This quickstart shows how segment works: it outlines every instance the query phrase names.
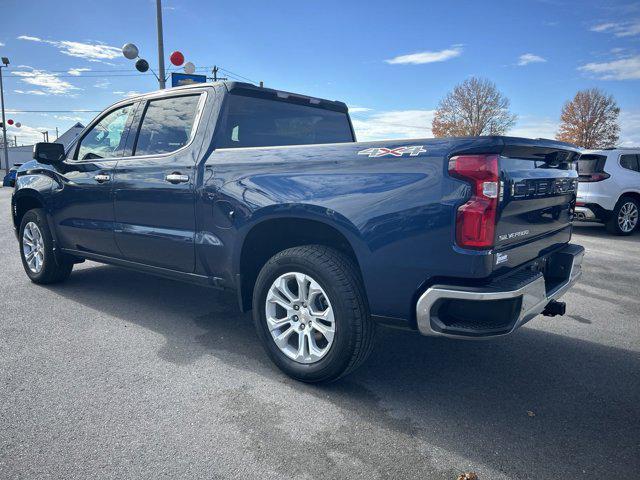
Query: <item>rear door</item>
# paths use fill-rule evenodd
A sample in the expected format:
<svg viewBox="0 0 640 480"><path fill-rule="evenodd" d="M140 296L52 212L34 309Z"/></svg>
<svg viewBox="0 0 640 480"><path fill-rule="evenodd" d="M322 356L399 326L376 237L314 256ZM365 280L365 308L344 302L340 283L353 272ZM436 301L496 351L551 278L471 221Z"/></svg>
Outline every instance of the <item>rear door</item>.
<svg viewBox="0 0 640 480"><path fill-rule="evenodd" d="M148 100L141 108L137 120L131 155L120 160L115 171L114 187L115 239L124 259L140 263L186 272L193 272L195 267L195 171L198 149L193 143L203 108L206 94L202 90L194 93L182 93Z"/></svg>

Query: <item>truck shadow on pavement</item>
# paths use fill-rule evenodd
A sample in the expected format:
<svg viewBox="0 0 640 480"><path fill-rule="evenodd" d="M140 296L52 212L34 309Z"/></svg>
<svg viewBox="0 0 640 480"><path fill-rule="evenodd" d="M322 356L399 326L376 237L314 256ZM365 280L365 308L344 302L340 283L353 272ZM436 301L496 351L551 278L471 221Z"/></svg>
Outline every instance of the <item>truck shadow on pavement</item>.
<svg viewBox="0 0 640 480"><path fill-rule="evenodd" d="M639 443L640 435L640 357L633 352L528 328L507 339L483 342L466 342L426 338L409 332L381 329L372 357L361 369L333 384L322 386L305 385L291 380L272 366L255 336L250 316L239 313L235 295L105 266L87 266L75 272L67 283L49 288L52 292L123 321L163 335L166 343L157 353L163 361L184 365L210 355L231 367L264 377L273 390L283 389L296 395L330 404L346 419L343 427L324 434L319 449L343 452L396 474L401 463L413 465L413 475L445 453L475 461L510 478L582 478L585 472L589 478L632 478L640 466ZM261 406L252 407L245 395L243 415L238 415L238 428L246 430L253 441L260 443L269 427L260 425ZM285 435L271 446L262 444L262 455L273 456L275 465L282 462L282 451L298 450L295 439ZM539 318L533 322L564 321ZM249 419L256 424L249 427L243 423ZM296 399L282 398L283 404ZM246 389L260 388L247 384Z"/></svg>

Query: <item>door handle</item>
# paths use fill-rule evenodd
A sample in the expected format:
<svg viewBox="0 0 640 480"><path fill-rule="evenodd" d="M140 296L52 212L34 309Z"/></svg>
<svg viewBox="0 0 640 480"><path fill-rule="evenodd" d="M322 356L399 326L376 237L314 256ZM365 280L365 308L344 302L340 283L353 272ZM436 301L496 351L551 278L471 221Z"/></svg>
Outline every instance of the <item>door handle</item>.
<svg viewBox="0 0 640 480"><path fill-rule="evenodd" d="M110 181L111 178L110 175L106 174L97 174L94 176L94 180L99 183L102 183Z"/></svg>
<svg viewBox="0 0 640 480"><path fill-rule="evenodd" d="M184 183L188 182L189 180L189 176L184 174L181 174L177 172L173 172L175 173L168 174L165 176L165 180L173 184Z"/></svg>

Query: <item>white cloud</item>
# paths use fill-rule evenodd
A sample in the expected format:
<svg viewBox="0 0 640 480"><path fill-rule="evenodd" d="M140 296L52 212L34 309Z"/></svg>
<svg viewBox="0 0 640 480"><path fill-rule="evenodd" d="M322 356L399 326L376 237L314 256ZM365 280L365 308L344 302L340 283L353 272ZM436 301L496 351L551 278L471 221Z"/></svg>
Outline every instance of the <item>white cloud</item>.
<svg viewBox="0 0 640 480"><path fill-rule="evenodd" d="M620 115L620 123L621 129L619 145L623 147L640 147L640 111L631 112L623 110Z"/></svg>
<svg viewBox="0 0 640 480"><path fill-rule="evenodd" d="M60 41L46 40L37 37L25 35L17 36L17 39L42 43L54 46L63 54L84 59L93 62L103 62L103 61L117 58L121 56L121 49L98 42L87 42L87 43L65 40Z"/></svg>
<svg viewBox="0 0 640 480"><path fill-rule="evenodd" d="M0 47L4 47L6 45L2 42L0 42Z"/></svg>
<svg viewBox="0 0 640 480"><path fill-rule="evenodd" d="M25 66L28 70L11 71L12 75L20 77L23 82L40 88L39 92L55 95L68 95L75 90L79 90L79 88L66 81L59 78L57 74ZM27 93L40 95L43 93L35 93L36 89L26 92ZM20 91L19 93L26 93L24 91Z"/></svg>
<svg viewBox="0 0 640 480"><path fill-rule="evenodd" d="M370 108L362 107L354 105L355 106L348 106L349 112L352 113L360 113L367 112L373 110Z"/></svg>
<svg viewBox="0 0 640 480"><path fill-rule="evenodd" d="M108 88L111 84L111 82L105 79L106 80L101 80L97 81L94 85L94 87L103 89Z"/></svg>
<svg viewBox="0 0 640 480"><path fill-rule="evenodd" d="M129 90L131 91L113 91L112 93L119 96L127 98L136 96L141 95L141 92L135 91Z"/></svg>
<svg viewBox="0 0 640 480"><path fill-rule="evenodd" d="M79 76L83 73L81 72L86 72L91 70L90 68L86 68L82 67L84 68L75 68L69 69L67 73L70 75L75 76Z"/></svg>
<svg viewBox="0 0 640 480"><path fill-rule="evenodd" d="M578 70L596 75L599 79L606 80L633 80L640 79L640 55L614 60L609 62L593 63L586 64L578 68Z"/></svg>
<svg viewBox="0 0 640 480"><path fill-rule="evenodd" d="M86 118L86 117L79 116L61 115L53 115L56 119L64 121L81 122L87 119Z"/></svg>
<svg viewBox="0 0 640 480"><path fill-rule="evenodd" d="M39 126L35 127L23 124L20 128L13 126L9 126L7 129L7 136L12 142L15 135L19 145L30 145L40 141L40 142L44 141L42 131L49 131L50 140L55 140L55 127Z"/></svg>
<svg viewBox="0 0 640 480"><path fill-rule="evenodd" d="M384 61L387 63L392 64L424 64L445 61L460 56L463 50L461 45L455 45L450 48L438 51L426 51L410 54L398 56Z"/></svg>
<svg viewBox="0 0 640 480"><path fill-rule="evenodd" d="M47 95L47 93L41 90L26 90L28 91L17 89L13 92L20 94L40 95Z"/></svg>
<svg viewBox="0 0 640 480"><path fill-rule="evenodd" d="M542 63L547 61L546 59L538 55L537 55L530 53L526 53L521 55L520 54L519 60L517 64L519 66L524 66L533 63Z"/></svg>
<svg viewBox="0 0 640 480"><path fill-rule="evenodd" d="M381 112L373 114L366 117L358 115L352 117L353 124L357 137L359 141L367 141L388 139L409 138L421 138L432 137L431 128L431 124L435 111L433 110L400 110L396 111Z"/></svg>
<svg viewBox="0 0 640 480"><path fill-rule="evenodd" d="M23 35L21 35L17 37L17 39L29 41L39 42L43 42L43 40L41 38L33 36Z"/></svg>
<svg viewBox="0 0 640 480"><path fill-rule="evenodd" d="M640 19L636 19L624 22L609 22L598 24L592 27L591 26L591 31L602 33L611 33L618 37L627 37L640 35Z"/></svg>
<svg viewBox="0 0 640 480"><path fill-rule="evenodd" d="M551 139L555 138L556 133L559 127L559 121L544 117L526 116L521 116L513 129L507 133L511 136L530 138L544 138Z"/></svg>

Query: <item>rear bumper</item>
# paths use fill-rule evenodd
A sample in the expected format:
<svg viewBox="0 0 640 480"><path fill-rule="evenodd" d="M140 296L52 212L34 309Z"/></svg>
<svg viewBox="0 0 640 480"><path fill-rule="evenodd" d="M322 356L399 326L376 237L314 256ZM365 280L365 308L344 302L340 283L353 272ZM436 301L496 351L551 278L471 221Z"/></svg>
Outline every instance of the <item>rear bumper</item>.
<svg viewBox="0 0 640 480"><path fill-rule="evenodd" d="M595 213L589 208L585 206L575 206L575 220L580 221L594 221L597 219Z"/></svg>
<svg viewBox="0 0 640 480"><path fill-rule="evenodd" d="M419 297L416 308L417 325L421 334L429 336L439 336L474 339L495 337L509 334L543 311L548 303L559 298L578 281L581 275L581 266L585 248L578 245L568 245L544 259L545 265L544 273L534 270L533 266L519 271L513 275L503 278L483 287L466 287L442 285L435 285L427 290Z"/></svg>

